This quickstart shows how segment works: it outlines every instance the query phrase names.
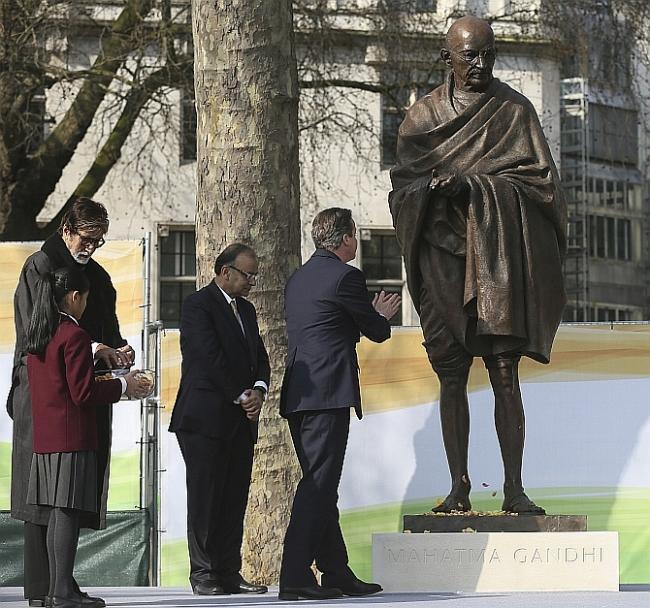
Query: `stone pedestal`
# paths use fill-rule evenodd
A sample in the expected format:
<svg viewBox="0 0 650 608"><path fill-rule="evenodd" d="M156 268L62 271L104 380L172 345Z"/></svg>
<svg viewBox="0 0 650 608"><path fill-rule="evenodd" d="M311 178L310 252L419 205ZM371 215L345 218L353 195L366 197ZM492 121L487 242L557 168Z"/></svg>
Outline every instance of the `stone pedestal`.
<svg viewBox="0 0 650 608"><path fill-rule="evenodd" d="M373 534L373 579L380 583L387 592L504 592L541 591L618 591L619 580L618 557L618 534L614 532L458 532Z"/></svg>
<svg viewBox="0 0 650 608"><path fill-rule="evenodd" d="M428 513L419 515L405 515L403 519L403 532L421 533L432 532L559 532L587 531L587 517L583 515L517 515L511 514L495 515L487 514L483 515L475 514L453 515Z"/></svg>

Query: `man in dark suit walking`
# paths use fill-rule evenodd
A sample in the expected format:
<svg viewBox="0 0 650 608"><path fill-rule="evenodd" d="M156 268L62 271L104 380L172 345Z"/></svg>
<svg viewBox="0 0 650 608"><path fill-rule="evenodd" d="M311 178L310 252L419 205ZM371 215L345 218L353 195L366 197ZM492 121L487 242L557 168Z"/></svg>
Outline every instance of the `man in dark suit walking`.
<svg viewBox="0 0 650 608"><path fill-rule="evenodd" d="M363 272L346 264L355 258L357 248L356 227L348 209L332 208L320 212L313 221L312 236L316 249L311 259L292 275L286 287L286 316L288 335L288 355L281 397L281 413L288 421L293 442L303 475L297 487L285 540L280 577L279 600L336 598L342 595L361 596L381 591L379 584L361 582L349 568L347 552L339 523L338 490L348 435L350 408L354 406L358 419L362 417L356 346L361 333L374 342L383 342L391 336L389 320L399 309L400 298L396 293L388 296L383 292L370 301ZM322 575L320 587L310 567L314 560Z"/></svg>
<svg viewBox="0 0 650 608"><path fill-rule="evenodd" d="M247 582L240 574L243 522L248 496L259 414L268 388L270 373L269 359L259 333L255 309L245 298L257 279L258 263L254 250L237 242L225 248L215 260L215 278L210 284L187 297L183 304L180 327L182 359L182 376L169 430L176 433L186 467L188 530L188 544L190 560L190 581L195 595L218 595L230 593L264 593L268 588Z"/></svg>

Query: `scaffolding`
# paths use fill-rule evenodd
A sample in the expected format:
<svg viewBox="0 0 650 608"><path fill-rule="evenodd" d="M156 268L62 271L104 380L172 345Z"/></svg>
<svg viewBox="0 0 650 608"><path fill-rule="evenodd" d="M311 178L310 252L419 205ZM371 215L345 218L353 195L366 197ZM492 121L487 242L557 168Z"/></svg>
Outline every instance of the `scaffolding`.
<svg viewBox="0 0 650 608"><path fill-rule="evenodd" d="M160 584L161 545L160 540L161 530L159 518L160 476L162 472L160 460L160 454L161 364L162 351L161 346L163 325L161 321L151 321L151 234L147 233L143 242L143 262L144 268L143 297L142 367L155 373L154 390L150 396L141 401L140 480L140 507L149 513L149 584L155 586Z"/></svg>
<svg viewBox="0 0 650 608"><path fill-rule="evenodd" d="M589 100L587 80L582 78L569 78L561 80L561 176L567 199L568 215L567 238L568 250L564 268L568 305L565 314L565 321L576 322L589 320L588 310L589 298L588 206L589 136Z"/></svg>

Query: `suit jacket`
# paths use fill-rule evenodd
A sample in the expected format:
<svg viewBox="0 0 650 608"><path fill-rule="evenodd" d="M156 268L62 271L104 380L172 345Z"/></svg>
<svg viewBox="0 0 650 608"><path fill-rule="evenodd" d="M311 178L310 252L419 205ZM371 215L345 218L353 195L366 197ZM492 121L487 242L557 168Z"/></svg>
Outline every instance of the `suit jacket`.
<svg viewBox="0 0 650 608"><path fill-rule="evenodd" d="M241 406L233 402L244 390L252 388L257 379L269 384L270 368L268 356L260 335L254 306L244 298L236 297L238 310L246 333L245 338L235 316L216 283L212 281L209 285L188 296L183 303L180 325L180 335L182 358L182 372L180 385L172 415L169 429L172 433L181 430L190 431L214 438L230 438L239 425L249 422ZM255 441L257 426L255 422L250 426Z"/></svg>
<svg viewBox="0 0 650 608"><path fill-rule="evenodd" d="M370 301L363 272L343 262L332 252L318 248L311 258L289 278L286 290L286 317L288 336L288 352L282 389L280 411L283 417L294 412L354 407L358 417L362 417L356 346L361 333L374 342L382 342L390 337L390 325L387 319L375 311Z"/></svg>
<svg viewBox="0 0 650 608"><path fill-rule="evenodd" d="M99 447L96 416L96 406L109 404L118 401L122 392L122 385L119 379L96 381L94 375L90 335L71 319L62 315L60 323L42 355L28 354L27 361L29 383L32 405L33 427L33 449L35 453L69 452L87 450L95 450Z"/></svg>

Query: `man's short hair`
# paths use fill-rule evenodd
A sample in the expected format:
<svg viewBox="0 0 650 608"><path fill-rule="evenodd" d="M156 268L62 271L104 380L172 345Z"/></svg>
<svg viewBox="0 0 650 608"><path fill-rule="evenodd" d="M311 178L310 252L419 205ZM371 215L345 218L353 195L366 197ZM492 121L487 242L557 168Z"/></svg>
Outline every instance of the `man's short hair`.
<svg viewBox="0 0 650 608"><path fill-rule="evenodd" d="M66 228L72 233L78 233L80 231L94 232L100 230L105 234L108 231L109 225L108 213L104 205L89 198L85 197L75 197L70 207L63 216L58 230L59 234L63 234L63 229Z"/></svg>
<svg viewBox="0 0 650 608"><path fill-rule="evenodd" d="M317 214L312 223L312 229L311 234L315 247L333 251L337 249L341 246L344 235L352 236L354 229L354 222L352 218L351 210L343 208L333 207L324 210Z"/></svg>
<svg viewBox="0 0 650 608"><path fill-rule="evenodd" d="M255 258L257 253L249 246L242 243L234 243L227 246L216 258L214 268L215 275L219 275L223 267L232 265L237 257L241 254L245 254Z"/></svg>

